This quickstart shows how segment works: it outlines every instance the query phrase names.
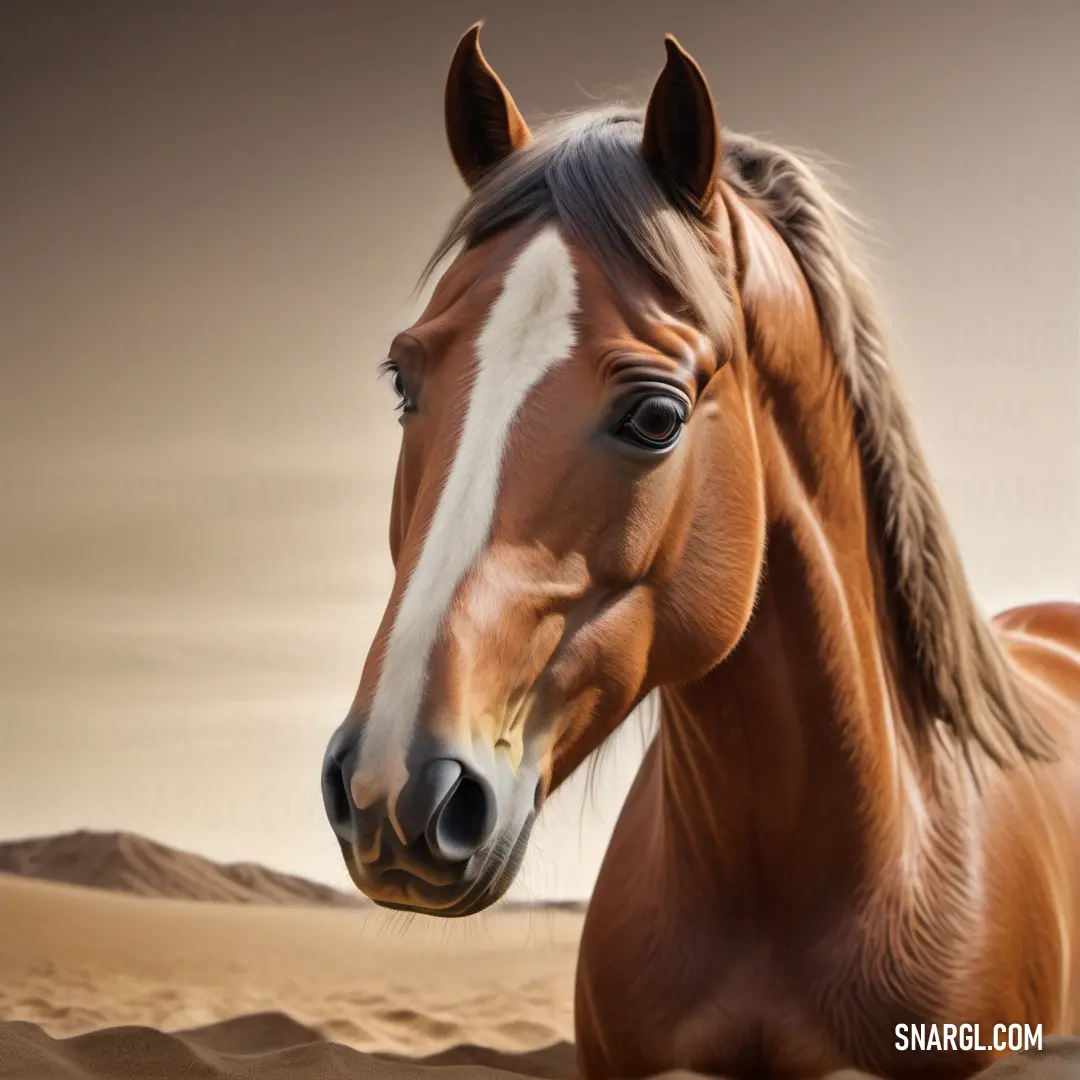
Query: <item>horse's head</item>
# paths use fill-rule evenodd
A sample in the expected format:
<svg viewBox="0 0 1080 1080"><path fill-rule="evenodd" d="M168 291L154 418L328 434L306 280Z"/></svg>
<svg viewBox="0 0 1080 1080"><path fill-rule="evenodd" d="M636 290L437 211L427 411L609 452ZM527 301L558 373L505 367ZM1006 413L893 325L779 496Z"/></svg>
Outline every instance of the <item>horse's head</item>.
<svg viewBox="0 0 1080 1080"><path fill-rule="evenodd" d="M657 686L697 679L730 652L749 620L763 557L765 508L749 391L729 199L719 177L721 137L708 87L697 65L669 37L667 62L644 113L604 111L554 125L535 138L481 53L476 27L459 44L447 82L446 113L450 149L471 193L442 251L464 242L418 321L392 341L387 364L397 394L403 432L389 532L397 578L349 716L330 742L323 777L327 809L355 884L381 904L445 915L475 913L501 896L513 878L542 800Z"/></svg>

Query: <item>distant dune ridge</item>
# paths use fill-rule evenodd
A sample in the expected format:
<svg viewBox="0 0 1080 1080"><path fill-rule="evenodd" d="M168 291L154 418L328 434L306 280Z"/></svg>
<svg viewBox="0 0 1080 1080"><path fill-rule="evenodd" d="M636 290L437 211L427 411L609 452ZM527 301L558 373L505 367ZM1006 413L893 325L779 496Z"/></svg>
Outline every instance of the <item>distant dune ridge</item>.
<svg viewBox="0 0 1080 1080"><path fill-rule="evenodd" d="M248 863L223 864L129 833L80 830L72 833L0 843L0 871L39 879L146 897L246 904L304 904L346 906L359 904L361 899L320 883Z"/></svg>
<svg viewBox="0 0 1080 1080"><path fill-rule="evenodd" d="M81 830L52 836L0 842L0 872L27 877L144 897L247 904L307 904L337 906L365 906L369 903L360 893L347 893L327 885L246 862L222 863L130 833ZM501 906L514 909L546 909L583 913L586 903L580 900L505 900Z"/></svg>

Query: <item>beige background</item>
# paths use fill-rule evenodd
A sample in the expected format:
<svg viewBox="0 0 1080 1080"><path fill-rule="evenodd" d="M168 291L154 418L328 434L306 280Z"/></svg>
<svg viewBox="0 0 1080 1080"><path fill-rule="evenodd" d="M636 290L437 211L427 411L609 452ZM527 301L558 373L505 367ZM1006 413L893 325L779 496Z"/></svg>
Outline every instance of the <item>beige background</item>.
<svg viewBox="0 0 1080 1080"><path fill-rule="evenodd" d="M663 60L661 34L672 30L706 68L725 124L812 148L841 162L850 202L875 222L877 275L895 328L897 360L979 595L989 609L1031 598L1080 594L1080 6L1077 2L724 2L516 3L262 2L9 5L0 23L0 838L82 827L131 829L220 858L249 858L340 884L346 879L317 794L320 754L350 700L390 583L385 524L398 435L390 392L373 374L391 335L410 319L413 281L462 191L443 147L441 83L457 35L486 15L485 48L528 117L648 89ZM632 737L602 767L595 806L576 783L545 813L518 895L586 895L638 753Z"/></svg>

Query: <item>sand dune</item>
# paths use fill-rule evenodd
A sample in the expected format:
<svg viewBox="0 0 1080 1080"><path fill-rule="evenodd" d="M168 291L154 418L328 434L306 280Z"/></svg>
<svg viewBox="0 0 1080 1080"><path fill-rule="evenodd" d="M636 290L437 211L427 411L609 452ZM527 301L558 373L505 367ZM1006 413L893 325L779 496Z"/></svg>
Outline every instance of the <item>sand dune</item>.
<svg viewBox="0 0 1080 1080"><path fill-rule="evenodd" d="M120 1077L189 1080L416 1080L421 1076L448 1080L520 1080L521 1075L550 1078L572 1077L573 1073L562 1068L547 1068L547 1054L500 1055L490 1052L480 1057L442 1055L438 1060L407 1063L360 1053L342 1045L324 1041L306 1043L264 1054L227 1053L202 1045L197 1033L185 1036L167 1035L149 1028L131 1027L98 1032L60 1041L49 1038L40 1028L29 1024L0 1024L0 1076L7 1080L110 1080ZM555 1047L551 1056L562 1066L566 1049ZM684 1073L671 1073L670 1077L691 1076ZM525 1069L538 1067L538 1071L527 1073Z"/></svg>
<svg viewBox="0 0 1080 1080"><path fill-rule="evenodd" d="M331 887L248 863L221 864L133 834L80 831L68 834L0 843L0 871L53 881L149 897L244 903L356 905L356 899Z"/></svg>
<svg viewBox="0 0 1080 1080"><path fill-rule="evenodd" d="M515 1053L573 1039L571 991L582 916L572 912L521 911L495 912L452 923L397 915L373 908L234 905L146 899L0 874L0 1018L33 1021L53 1035L73 1035L104 1027L135 1024L175 1031L194 1028L251 1013L284 1012L321 1035L365 1051L426 1057L464 1042Z"/></svg>
<svg viewBox="0 0 1080 1080"><path fill-rule="evenodd" d="M503 909L454 923L391 915L378 909L222 903L146 898L0 873L0 1080L438 1080L556 1080L573 1077L572 984L582 916L576 911ZM1037 1061L1002 1063L984 1074L984 1080L1080 1077L1080 1043L1061 1043ZM858 1073L842 1073L831 1080L856 1080Z"/></svg>

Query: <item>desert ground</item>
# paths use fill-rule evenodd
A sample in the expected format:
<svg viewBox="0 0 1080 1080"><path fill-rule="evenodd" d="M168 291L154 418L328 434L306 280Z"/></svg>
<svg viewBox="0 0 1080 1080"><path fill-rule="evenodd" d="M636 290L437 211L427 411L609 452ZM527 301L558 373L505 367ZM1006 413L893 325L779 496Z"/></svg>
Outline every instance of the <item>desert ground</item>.
<svg viewBox="0 0 1080 1080"><path fill-rule="evenodd" d="M572 986L582 913L568 909L503 907L468 920L445 922L397 915L251 867L224 867L141 840L75 835L30 848L0 848L0 972L0 1080L242 1080L392 1080L574 1076ZM985 1078L1080 1076L1080 1050L1063 1042L1038 1062L999 1064Z"/></svg>
<svg viewBox="0 0 1080 1080"><path fill-rule="evenodd" d="M0 873L0 1016L6 1021L0 1041L0 1076L26 1078L132 1076L247 1076L240 1065L221 1058L221 1050L250 1054L326 1039L361 1052L423 1057L473 1045L514 1056L547 1048L534 1073L567 1076L572 1064L571 985L581 914L549 910L514 910L460 923L437 923L360 907L245 904L145 898ZM336 1076L334 1063L366 1062L348 1071L351 1076L399 1075L389 1066L324 1044L280 1057L272 1074L262 1062L256 1075ZM203 1033L171 1039L157 1033L198 1029ZM84 1035L120 1025L129 1030L108 1035ZM241 1022L208 1031L205 1027L238 1018ZM73 1035L85 1036L73 1042L54 1042Z"/></svg>

